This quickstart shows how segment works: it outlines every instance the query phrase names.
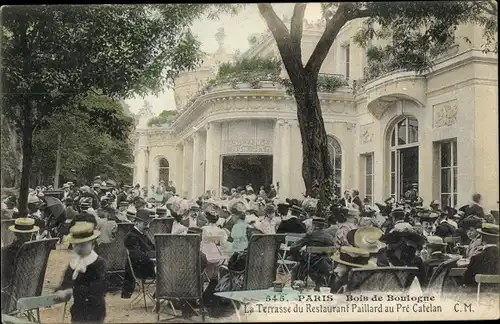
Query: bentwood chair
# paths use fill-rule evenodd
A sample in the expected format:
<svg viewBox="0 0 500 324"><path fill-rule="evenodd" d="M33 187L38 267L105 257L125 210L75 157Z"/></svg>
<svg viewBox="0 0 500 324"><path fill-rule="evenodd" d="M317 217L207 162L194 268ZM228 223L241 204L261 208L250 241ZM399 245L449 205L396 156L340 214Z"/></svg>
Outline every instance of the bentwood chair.
<svg viewBox="0 0 500 324"><path fill-rule="evenodd" d="M195 310L192 303L198 301L200 306L200 311L203 322L205 319L205 312L202 295L203 291L202 275L201 270L201 254L200 250L201 240L201 235L197 234L186 234L182 235L164 234L155 234L157 267L156 290L156 303L157 321L160 321L160 314L162 303L166 301L171 307L174 312L173 317L167 320L175 319L177 316L172 300L179 300L187 304L191 309Z"/></svg>
<svg viewBox="0 0 500 324"><path fill-rule="evenodd" d="M149 291L150 287L155 283L155 279L147 279L137 278L133 269L128 250L126 250L128 266L129 267L136 286L137 291L137 295L131 300L130 305L131 310L138 302L143 301L146 312L148 311L147 304L147 297L154 302L154 297Z"/></svg>
<svg viewBox="0 0 500 324"><path fill-rule="evenodd" d="M475 281L477 282L477 290L476 301L478 305L480 301L481 284L487 284L491 286L494 285L495 291L496 296L498 296L498 286L500 283L500 275L477 274L475 277Z"/></svg>
<svg viewBox="0 0 500 324"><path fill-rule="evenodd" d="M27 242L23 244L18 252L14 262L12 274L2 291L2 314L9 314L13 313L19 315L25 315L30 320L40 322L39 308L26 310L25 314L17 314L17 303L20 298L41 296L49 255L53 247L59 239L55 238L53 239L45 239ZM36 317L33 312L36 312Z"/></svg>
<svg viewBox="0 0 500 324"><path fill-rule="evenodd" d="M437 296L441 296L445 283L445 282L448 277L451 270L457 266L457 262L460 258L454 258L447 260L435 268L432 274L427 287L427 292L431 293Z"/></svg>
<svg viewBox="0 0 500 324"><path fill-rule="evenodd" d="M290 245L302 238L299 236L285 235L285 242L280 245L280 250L284 254L278 253L279 258L277 262L278 264L278 268L277 270L279 274L283 274L282 279L285 283L288 281L291 271L292 267L296 266L297 262L291 260L287 260L287 252L290 252Z"/></svg>

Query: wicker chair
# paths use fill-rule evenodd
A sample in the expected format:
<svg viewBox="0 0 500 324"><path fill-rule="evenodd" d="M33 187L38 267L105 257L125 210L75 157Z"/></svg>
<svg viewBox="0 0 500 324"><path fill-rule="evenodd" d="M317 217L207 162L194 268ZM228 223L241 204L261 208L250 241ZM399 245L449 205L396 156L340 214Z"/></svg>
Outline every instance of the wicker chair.
<svg viewBox="0 0 500 324"><path fill-rule="evenodd" d="M8 230L9 226L14 225L15 221L14 219L7 219L5 220L1 220L1 225L0 230L1 228L1 234L2 246L9 246L13 242L15 238L15 234L12 231Z"/></svg>
<svg viewBox="0 0 500 324"><path fill-rule="evenodd" d="M156 290L156 303L157 321L160 321L160 313L162 301L167 301L173 309L172 300L176 299L186 301L186 302L199 300L202 320L205 321L205 313L202 296L203 287L202 284L200 254L201 235L195 234L178 235L166 234L155 234L157 265ZM192 308L191 304L187 304Z"/></svg>
<svg viewBox="0 0 500 324"><path fill-rule="evenodd" d="M124 242L126 236L133 227L134 225L130 223L118 223L118 226L115 239L110 243L102 243L95 248L96 253L104 259L106 267L106 275L109 282L113 282L112 278L119 278L121 288L121 281L123 280L124 276L127 259L127 251ZM112 284L109 288L113 288Z"/></svg>
<svg viewBox="0 0 500 324"><path fill-rule="evenodd" d="M410 287L418 271L418 267L378 267L376 268L360 268L351 270L348 275L348 282L345 288L345 292L350 292L357 291L355 292L384 291L390 292L401 291L407 291Z"/></svg>
<svg viewBox="0 0 500 324"><path fill-rule="evenodd" d="M276 280L278 253L280 245L278 242L280 235L258 234L254 234L251 238L248 247L243 287L243 290L254 290L267 289L272 287L272 282Z"/></svg>
<svg viewBox="0 0 500 324"><path fill-rule="evenodd" d="M170 234L172 229L173 222L174 218L156 218L150 223L149 227L148 236L155 245L155 242L154 235L159 234Z"/></svg>
<svg viewBox="0 0 500 324"><path fill-rule="evenodd" d="M460 258L454 258L447 260L434 269L433 273L430 279L428 284L427 291L435 295L440 296L442 292L447 278L449 274L451 269L457 267L457 262Z"/></svg>
<svg viewBox="0 0 500 324"><path fill-rule="evenodd" d="M16 311L18 299L26 297L41 296L47 264L50 252L58 240L57 238L25 242L17 254L13 268L13 275L2 294L2 313L8 314ZM31 320L35 319L40 322L39 310L36 308L36 318L31 311L27 311L25 315Z"/></svg>

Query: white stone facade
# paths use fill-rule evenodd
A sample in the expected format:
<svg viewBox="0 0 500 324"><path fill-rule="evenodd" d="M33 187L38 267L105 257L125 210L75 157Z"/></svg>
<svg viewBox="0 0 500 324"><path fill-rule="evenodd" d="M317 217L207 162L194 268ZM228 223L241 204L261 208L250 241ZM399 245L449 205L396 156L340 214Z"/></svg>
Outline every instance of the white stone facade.
<svg viewBox="0 0 500 324"><path fill-rule="evenodd" d="M486 210L498 209L499 192L498 159L498 63L496 55L483 53L479 48L482 40L480 27L463 25L457 32L458 36L466 36L473 41L471 45L458 39L457 45L429 72L421 75L410 72L395 71L365 83L360 87L353 87L353 80L362 80L366 59L365 51L354 44L352 39L361 22L353 21L343 28L323 65L322 73L346 74L346 63L342 53L343 46L350 43L349 72L350 86L338 89L335 93L319 93L327 134L336 140L341 149L338 155L337 167L342 189L359 189L361 196L369 196L376 202L384 200L405 177L401 170L406 148L418 147L418 165L409 167L417 168L420 193L426 203L433 199L451 199L449 204L460 206L467 203L474 192L483 194L483 204ZM280 184L279 196L300 198L305 190L301 172L302 149L294 99L286 94L281 86L264 81L257 90L245 84L217 86L189 103L188 98L193 95L194 84L176 83L176 101L189 104L178 107L179 115L169 127L137 127L134 172L134 183L150 186L158 183L160 158L168 159L170 178L180 194L192 198L210 190L219 193L221 189L221 156L244 154L273 155L272 182ZM244 55L278 56L272 37L267 35ZM418 135L412 135L415 128L401 128L405 143L391 146L391 135L395 126L403 120L418 124ZM304 31L303 56L307 59L321 34L319 31ZM201 82L207 78L207 68L201 68L198 77L195 71L182 76L185 83ZM401 158L400 162L391 161L391 153L397 159ZM442 158L442 150L451 150ZM391 176L395 177L395 185L391 185Z"/></svg>

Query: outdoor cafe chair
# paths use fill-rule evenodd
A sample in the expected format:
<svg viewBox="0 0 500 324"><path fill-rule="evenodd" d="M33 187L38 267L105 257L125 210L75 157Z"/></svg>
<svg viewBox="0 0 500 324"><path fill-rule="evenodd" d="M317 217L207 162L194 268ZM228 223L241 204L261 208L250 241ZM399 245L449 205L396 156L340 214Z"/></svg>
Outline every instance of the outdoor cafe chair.
<svg viewBox="0 0 500 324"><path fill-rule="evenodd" d="M137 295L130 301L130 308L132 309L138 302L143 301L146 312L147 312L147 298L151 299L154 303L155 300L152 295L149 291L149 288L155 283L155 279L147 279L137 278L133 269L128 249L126 250L127 262L127 266L129 267L136 286Z"/></svg>
<svg viewBox="0 0 500 324"><path fill-rule="evenodd" d="M451 270L457 266L457 262L460 258L452 258L443 262L435 268L432 274L427 287L427 292L431 293L434 295L439 296L442 294L445 283L448 277Z"/></svg>
<svg viewBox="0 0 500 324"><path fill-rule="evenodd" d="M291 272L291 268L297 264L297 261L287 260L287 254L290 250L290 246L295 242L301 239L301 236L289 235L285 235L285 242L280 245L280 250L284 253L278 253L279 260L277 261L278 265L278 270L277 268L278 273L283 273L284 282L287 282Z"/></svg>
<svg viewBox="0 0 500 324"><path fill-rule="evenodd" d="M4 219L6 220L1 220L1 228L0 226L1 234L2 246L7 246L11 245L15 238L15 233L11 231L7 228L15 223L15 219Z"/></svg>
<svg viewBox="0 0 500 324"><path fill-rule="evenodd" d="M477 288L476 301L478 305L480 301L481 287L482 284L488 284L486 285L494 286L495 295L498 296L498 286L500 283L500 275L476 274L478 275L475 276L475 280L477 284Z"/></svg>
<svg viewBox="0 0 500 324"><path fill-rule="evenodd" d="M343 293L358 292L384 291L391 292L408 291L418 271L418 267L375 267L373 268L359 268L351 270L348 275L348 281L343 289Z"/></svg>
<svg viewBox="0 0 500 324"><path fill-rule="evenodd" d="M49 255L52 248L58 240L56 237L55 239L44 239L27 242L23 244L17 254L13 267L12 276L9 282L5 283L2 292L2 313L6 314L17 313L17 303L20 298L41 296ZM40 322L39 308L27 310L24 314L28 319ZM32 313L36 311L36 316Z"/></svg>
<svg viewBox="0 0 500 324"><path fill-rule="evenodd" d="M107 282L115 282L111 279L117 278L117 284L120 288L124 277L127 260L127 250L124 244L125 239L128 233L133 228L133 224L124 222L124 223L117 223L117 229L114 240L109 243L102 243L95 247L95 252L104 259L106 270Z"/></svg>
<svg viewBox="0 0 500 324"><path fill-rule="evenodd" d="M309 246L305 248L307 253L308 252L307 275L306 280L305 279L306 287L307 289L307 285L308 279L310 272L310 261L311 255L312 253L317 254L321 254L325 253L329 255L329 256L334 254L337 249L336 247L332 246L321 247L313 246Z"/></svg>
<svg viewBox="0 0 500 324"><path fill-rule="evenodd" d="M457 249L457 245L459 245L461 241L461 237L446 237L442 240L448 245L445 248L447 253L452 254L460 254L460 252L458 248Z"/></svg>
<svg viewBox="0 0 500 324"><path fill-rule="evenodd" d="M162 303L166 301L171 307L175 316L167 320L175 319L177 316L172 300L180 300L186 302L194 311L194 308L191 302L199 301L202 321L205 321L205 313L202 295L203 291L203 287L201 271L201 253L200 249L201 241L201 235L197 234L185 234L181 235L165 234L155 234L157 265L156 290L156 304L155 308L157 315L157 321L160 321L160 314Z"/></svg>
<svg viewBox="0 0 500 324"><path fill-rule="evenodd" d="M247 255L244 279L243 290L252 290L267 289L272 287L272 282L276 280L277 264L279 245L278 243L279 235L271 234L253 234L250 239Z"/></svg>

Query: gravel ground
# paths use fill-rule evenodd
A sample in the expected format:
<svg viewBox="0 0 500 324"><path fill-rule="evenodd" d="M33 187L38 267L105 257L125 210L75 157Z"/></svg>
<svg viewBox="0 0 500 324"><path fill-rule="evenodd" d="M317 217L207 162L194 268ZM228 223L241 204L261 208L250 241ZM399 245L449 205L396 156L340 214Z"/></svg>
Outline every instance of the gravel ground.
<svg viewBox="0 0 500 324"><path fill-rule="evenodd" d="M120 292L112 292L107 294L106 298L107 316L105 320L106 323L155 323L157 318L155 313L153 313L153 302L148 300L148 313L141 304L137 304L132 310L129 304L130 300L121 299ZM66 249L66 245L58 245L57 250L53 250L50 255L45 278L43 294L51 294L61 281L65 270L71 258L71 251ZM59 304L49 308L45 308L40 310L41 323L71 323L71 319L69 313L70 304L68 304L64 320L62 318L63 314L64 304ZM181 318L169 321L169 323L184 323L201 322L201 316L195 316L185 319ZM235 315L227 318L217 319L206 317L205 322L237 322ZM166 318L170 318L168 314L160 314L160 321Z"/></svg>

